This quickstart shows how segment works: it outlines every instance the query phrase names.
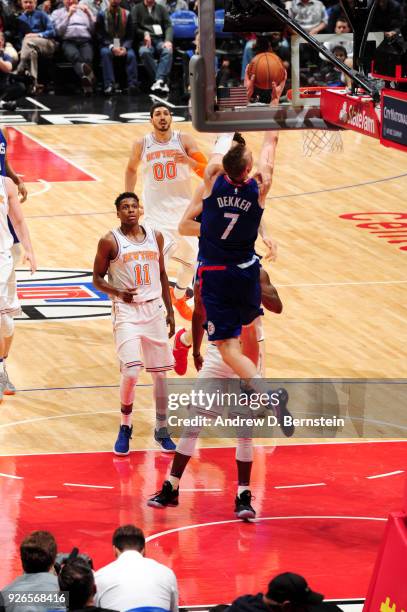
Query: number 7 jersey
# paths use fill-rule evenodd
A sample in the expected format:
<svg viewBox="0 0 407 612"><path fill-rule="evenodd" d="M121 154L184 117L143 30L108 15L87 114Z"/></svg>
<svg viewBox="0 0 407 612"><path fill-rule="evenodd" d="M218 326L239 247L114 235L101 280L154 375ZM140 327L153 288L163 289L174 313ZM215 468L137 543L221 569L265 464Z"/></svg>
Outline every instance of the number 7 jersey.
<svg viewBox="0 0 407 612"><path fill-rule="evenodd" d="M203 200L203 206L201 222L201 233L199 243L199 253L198 258L200 262L211 264L240 264L250 261L255 255L255 243L263 211L259 203L259 188L255 179L249 179L242 184L235 184L225 175L221 175L216 180L213 186L211 194Z"/></svg>
<svg viewBox="0 0 407 612"><path fill-rule="evenodd" d="M137 288L137 292L133 299L134 304L149 301L161 297L162 293L159 263L159 249L153 228L142 224L146 236L142 242L134 242L122 233L120 228L111 231L117 244L118 253L115 259L110 262L108 273L109 282L120 290ZM115 297L112 301L120 301Z"/></svg>
<svg viewBox="0 0 407 612"><path fill-rule="evenodd" d="M191 188L190 169L188 164L174 162L174 153L187 154L181 142L181 135L179 131L173 131L169 140L163 143L156 140L154 134L150 133L144 137L141 158L143 165L143 192L142 197L146 222L158 229L178 230L178 225L185 210L190 202L192 193Z"/></svg>

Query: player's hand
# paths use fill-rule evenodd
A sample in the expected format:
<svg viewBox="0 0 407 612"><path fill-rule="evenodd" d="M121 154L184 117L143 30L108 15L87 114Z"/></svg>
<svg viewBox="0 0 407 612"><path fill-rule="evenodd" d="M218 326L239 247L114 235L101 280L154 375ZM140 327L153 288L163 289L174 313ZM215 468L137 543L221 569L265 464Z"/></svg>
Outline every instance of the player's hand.
<svg viewBox="0 0 407 612"><path fill-rule="evenodd" d="M285 74L283 79L280 84L278 84L274 82L272 82L272 93L270 105L278 105L279 103L280 98L284 90L286 84L287 76L287 71L285 71Z"/></svg>
<svg viewBox="0 0 407 612"><path fill-rule="evenodd" d="M202 369L204 360L203 359L202 355L199 353L193 355L194 363L195 367L198 372Z"/></svg>
<svg viewBox="0 0 407 612"><path fill-rule="evenodd" d="M249 66L247 66L245 71L244 82L244 86L246 87L247 91L248 98L249 100L253 97L254 91L254 80L255 76L254 74L250 77L248 73L248 70Z"/></svg>
<svg viewBox="0 0 407 612"><path fill-rule="evenodd" d="M171 312L167 312L166 321L167 326L169 326L169 332L168 337L171 338L175 333L175 322L174 313L172 310Z"/></svg>
<svg viewBox="0 0 407 612"><path fill-rule="evenodd" d="M22 263L24 263L22 264L28 263L31 270L32 275L36 272L37 268L36 259L34 254L33 251L25 251Z"/></svg>
<svg viewBox="0 0 407 612"><path fill-rule="evenodd" d="M263 237L262 240L267 249L267 251L264 257L266 261L275 261L277 257L277 242L275 241L270 237Z"/></svg>
<svg viewBox="0 0 407 612"><path fill-rule="evenodd" d="M137 294L137 290L138 289L135 288L131 289L127 289L120 291L119 290L118 296L123 302L127 303L131 303L133 300L133 296Z"/></svg>
<svg viewBox="0 0 407 612"><path fill-rule="evenodd" d="M27 190L24 183L21 181L17 186L20 199L21 203L25 202L27 198L28 194Z"/></svg>

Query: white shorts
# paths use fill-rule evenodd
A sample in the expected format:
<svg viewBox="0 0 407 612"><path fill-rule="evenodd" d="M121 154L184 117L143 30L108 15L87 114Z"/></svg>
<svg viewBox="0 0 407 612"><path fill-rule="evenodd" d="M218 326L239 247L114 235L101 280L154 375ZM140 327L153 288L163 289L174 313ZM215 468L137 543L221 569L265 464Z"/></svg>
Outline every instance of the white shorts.
<svg viewBox="0 0 407 612"><path fill-rule="evenodd" d="M164 247L163 251L166 267L169 259L173 259L185 265L193 267L195 264L197 258L198 246L198 239L194 236L181 236L176 229L161 226L158 220L153 220L148 218L143 219L148 225L163 234L164 242Z"/></svg>
<svg viewBox="0 0 407 612"><path fill-rule="evenodd" d="M113 331L117 354L121 363L128 366L133 365L145 366L146 371L153 372L160 372L173 369L173 357L168 335L165 319L165 309L161 297L157 299L139 304L130 304L115 302L112 308Z"/></svg>
<svg viewBox="0 0 407 612"><path fill-rule="evenodd" d="M21 309L17 295L17 287L13 258L10 251L0 252L0 313L8 314L12 316L17 316L21 314Z"/></svg>

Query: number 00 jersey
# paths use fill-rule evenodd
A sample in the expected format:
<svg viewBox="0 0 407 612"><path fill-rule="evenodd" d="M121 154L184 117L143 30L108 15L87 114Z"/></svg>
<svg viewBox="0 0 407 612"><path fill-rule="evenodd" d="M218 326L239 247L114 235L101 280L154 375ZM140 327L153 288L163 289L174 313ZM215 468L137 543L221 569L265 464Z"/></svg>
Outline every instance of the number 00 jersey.
<svg viewBox="0 0 407 612"><path fill-rule="evenodd" d="M0 177L0 252L8 251L13 245L13 238L10 232L8 224L8 216L7 218L9 207L8 200L8 196L4 177Z"/></svg>
<svg viewBox="0 0 407 612"><path fill-rule="evenodd" d="M153 133L146 135L143 140L143 147L141 158L143 165L143 202L146 222L160 230L167 229L177 230L179 222L186 208L190 204L191 194L190 169L188 165L174 162L174 153L186 153L181 141L181 135L179 131L173 131L170 140L162 144L156 140Z"/></svg>
<svg viewBox="0 0 407 612"><path fill-rule="evenodd" d="M109 278L109 282L119 289L127 289L136 288L137 292L133 299L133 303L140 303L161 297L162 292L160 279L159 256L159 249L153 229L143 224L143 228L146 234L144 240L140 243L132 241L121 232L120 228L111 231L117 243L118 251L116 258L110 262L108 273ZM113 301L121 301L114 297Z"/></svg>
<svg viewBox="0 0 407 612"><path fill-rule="evenodd" d="M220 264L240 264L250 261L255 255L255 244L263 211L259 203L259 191L257 182L253 179L249 179L244 183L240 185L232 183L226 175L221 175L216 180L213 186L211 194L203 200L203 206L201 222L201 233L199 243L199 261L203 263Z"/></svg>

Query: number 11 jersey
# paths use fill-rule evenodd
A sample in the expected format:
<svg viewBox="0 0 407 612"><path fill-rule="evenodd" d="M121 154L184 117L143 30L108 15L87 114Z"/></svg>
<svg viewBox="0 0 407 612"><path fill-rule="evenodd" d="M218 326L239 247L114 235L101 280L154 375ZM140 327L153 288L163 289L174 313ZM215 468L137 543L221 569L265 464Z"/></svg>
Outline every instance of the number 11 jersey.
<svg viewBox="0 0 407 612"><path fill-rule="evenodd" d="M166 142L158 142L152 132L143 138L143 147L141 155L143 178L143 187L142 200L146 223L158 229L178 230L178 225L185 210L190 202L192 193L191 188L190 169L188 164L174 162L174 153L187 154L181 142L181 135L179 131L173 131L170 139Z"/></svg>

